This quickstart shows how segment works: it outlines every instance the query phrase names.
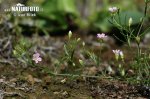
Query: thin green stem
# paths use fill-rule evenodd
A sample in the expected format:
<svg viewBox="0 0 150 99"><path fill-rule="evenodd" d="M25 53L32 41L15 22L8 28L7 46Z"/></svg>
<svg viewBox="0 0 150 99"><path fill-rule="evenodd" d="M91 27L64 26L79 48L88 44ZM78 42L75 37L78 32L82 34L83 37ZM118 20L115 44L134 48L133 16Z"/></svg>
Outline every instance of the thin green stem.
<svg viewBox="0 0 150 99"><path fill-rule="evenodd" d="M95 76L83 75L71 74L59 74L53 73L54 76L62 76L75 77L83 77L96 78L100 78L102 76ZM103 77L101 78L105 78L110 79L114 77Z"/></svg>
<svg viewBox="0 0 150 99"><path fill-rule="evenodd" d="M137 51L138 55L138 59L140 59L141 55L141 51L140 44L137 44L138 53Z"/></svg>
<svg viewBox="0 0 150 99"><path fill-rule="evenodd" d="M148 4L146 1L145 3L144 16L143 16L139 30L137 34L138 37L140 33L144 22L145 18L147 14L147 10Z"/></svg>

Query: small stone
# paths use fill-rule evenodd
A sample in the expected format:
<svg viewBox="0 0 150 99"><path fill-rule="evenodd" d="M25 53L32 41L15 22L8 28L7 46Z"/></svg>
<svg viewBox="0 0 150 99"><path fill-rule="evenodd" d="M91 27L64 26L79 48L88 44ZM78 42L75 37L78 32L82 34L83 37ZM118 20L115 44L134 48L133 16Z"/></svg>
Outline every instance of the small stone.
<svg viewBox="0 0 150 99"><path fill-rule="evenodd" d="M111 68L113 67L109 66L107 67L106 68L107 72L108 70L108 74L115 74L115 71Z"/></svg>
<svg viewBox="0 0 150 99"><path fill-rule="evenodd" d="M62 94L63 96L67 96L68 94L67 90L66 92L65 90Z"/></svg>
<svg viewBox="0 0 150 99"><path fill-rule="evenodd" d="M52 93L55 95L61 94L59 93L61 92L56 92L58 91Z"/></svg>
<svg viewBox="0 0 150 99"><path fill-rule="evenodd" d="M34 85L35 81L32 75L28 74L30 75L27 75L27 81L32 85Z"/></svg>
<svg viewBox="0 0 150 99"><path fill-rule="evenodd" d="M134 75L134 72L131 68L130 70L129 68L128 73L130 76Z"/></svg>
<svg viewBox="0 0 150 99"><path fill-rule="evenodd" d="M66 82L66 78L65 78L61 80L61 84L62 82L63 84Z"/></svg>
<svg viewBox="0 0 150 99"><path fill-rule="evenodd" d="M43 81L44 79L44 82L49 83L52 81L51 77L49 76L45 76L47 77L44 77Z"/></svg>
<svg viewBox="0 0 150 99"><path fill-rule="evenodd" d="M89 68L89 75L95 75L97 73L97 69L94 65L93 67Z"/></svg>

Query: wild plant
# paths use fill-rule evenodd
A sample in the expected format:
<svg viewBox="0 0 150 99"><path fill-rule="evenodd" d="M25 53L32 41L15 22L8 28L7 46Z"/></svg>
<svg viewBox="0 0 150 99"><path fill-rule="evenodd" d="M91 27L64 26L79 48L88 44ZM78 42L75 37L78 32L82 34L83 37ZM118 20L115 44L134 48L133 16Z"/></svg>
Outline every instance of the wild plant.
<svg viewBox="0 0 150 99"><path fill-rule="evenodd" d="M31 43L30 45L29 41L22 37L23 38L21 38L16 42L15 42L13 50L13 55L16 59L17 58L18 61L22 63L26 66L30 64L31 66L32 62L32 59L30 58L31 56L29 52L30 47L31 49Z"/></svg>
<svg viewBox="0 0 150 99"><path fill-rule="evenodd" d="M139 22L138 28L135 28L137 29L131 27L134 20L135 19L129 18L128 22L129 23L125 25L120 22L121 18L120 17L120 11L122 10L116 7L113 7L109 8L109 10L111 13L111 19L108 21L114 26L120 30L120 32L126 40L127 42L128 47L129 45L130 50L133 50L131 46L131 40L135 40L136 42L137 48L136 46L137 51L136 56L131 61L132 65L131 63L131 68L136 72L134 78L135 80L136 78L137 82L141 82L144 83L142 82L150 83L147 81L150 81L150 76L149 78L150 72L150 60L148 52L142 50L141 46L139 45L141 45L141 41L142 37L145 33L147 33L148 30L150 30L150 27L146 29L143 30L145 31L142 31L143 25L145 21L147 16L148 4L150 1L150 0L145 0L145 4L143 17L140 20L140 24ZM121 40L121 39L116 36L116 38L125 43L127 43Z"/></svg>

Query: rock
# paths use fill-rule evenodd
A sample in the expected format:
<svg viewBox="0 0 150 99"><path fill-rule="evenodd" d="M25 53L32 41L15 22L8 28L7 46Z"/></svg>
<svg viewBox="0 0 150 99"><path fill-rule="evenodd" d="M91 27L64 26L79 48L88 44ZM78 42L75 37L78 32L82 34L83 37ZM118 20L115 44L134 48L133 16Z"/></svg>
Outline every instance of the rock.
<svg viewBox="0 0 150 99"><path fill-rule="evenodd" d="M133 70L131 69L130 69L127 71L129 76L133 76L135 74Z"/></svg>
<svg viewBox="0 0 150 99"><path fill-rule="evenodd" d="M30 75L27 75L27 81L32 85L34 85L35 81L32 75L28 74Z"/></svg>
<svg viewBox="0 0 150 99"><path fill-rule="evenodd" d="M88 67L84 70L83 74L86 75L93 76L97 74L98 70L95 66L91 66L93 67Z"/></svg>
<svg viewBox="0 0 150 99"><path fill-rule="evenodd" d="M69 95L67 91L65 91L61 94L66 97L67 96Z"/></svg>
<svg viewBox="0 0 150 99"><path fill-rule="evenodd" d="M55 95L61 94L59 93L61 92L56 92L58 91L52 93Z"/></svg>
<svg viewBox="0 0 150 99"><path fill-rule="evenodd" d="M111 66L107 66L106 69L108 72L108 74L115 74L115 72L112 68Z"/></svg>
<svg viewBox="0 0 150 99"><path fill-rule="evenodd" d="M49 83L52 81L51 77L49 76L47 76L43 78L44 82Z"/></svg>
<svg viewBox="0 0 150 99"><path fill-rule="evenodd" d="M67 78L65 78L61 80L61 83L65 84L64 83L66 82Z"/></svg>

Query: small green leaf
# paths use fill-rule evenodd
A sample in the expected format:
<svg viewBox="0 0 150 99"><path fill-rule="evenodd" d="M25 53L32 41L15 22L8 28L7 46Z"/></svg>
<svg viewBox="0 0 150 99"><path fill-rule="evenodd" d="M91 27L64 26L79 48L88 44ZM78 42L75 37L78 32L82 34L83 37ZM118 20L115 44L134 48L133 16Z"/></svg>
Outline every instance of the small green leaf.
<svg viewBox="0 0 150 99"><path fill-rule="evenodd" d="M64 46L64 50L66 55L69 56L69 53L67 49L66 44Z"/></svg>

